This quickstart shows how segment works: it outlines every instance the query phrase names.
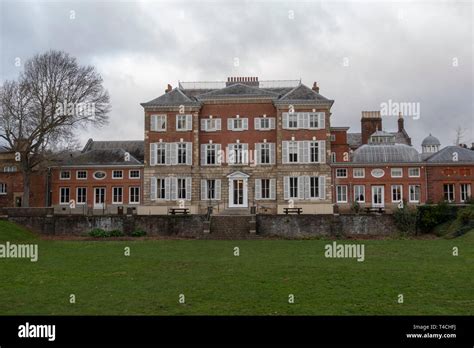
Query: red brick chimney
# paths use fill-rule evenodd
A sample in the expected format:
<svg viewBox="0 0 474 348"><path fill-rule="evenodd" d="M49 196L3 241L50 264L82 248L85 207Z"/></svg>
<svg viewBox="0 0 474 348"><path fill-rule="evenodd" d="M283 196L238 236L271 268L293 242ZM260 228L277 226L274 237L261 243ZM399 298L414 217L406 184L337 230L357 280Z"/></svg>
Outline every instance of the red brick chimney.
<svg viewBox="0 0 474 348"><path fill-rule="evenodd" d="M314 82L313 85L312 90L313 90L317 93L319 93L319 85L318 87L317 82Z"/></svg>
<svg viewBox="0 0 474 348"><path fill-rule="evenodd" d="M398 132L403 132L404 128L404 120L403 116L401 112L399 112L398 125Z"/></svg>
<svg viewBox="0 0 474 348"><path fill-rule="evenodd" d="M168 84L166 89L165 92L166 93L170 92L172 90L172 86L169 84Z"/></svg>
<svg viewBox="0 0 474 348"><path fill-rule="evenodd" d="M361 126L361 140L362 144L367 144L370 136L371 135L378 130L382 130L382 119L379 111L362 111Z"/></svg>

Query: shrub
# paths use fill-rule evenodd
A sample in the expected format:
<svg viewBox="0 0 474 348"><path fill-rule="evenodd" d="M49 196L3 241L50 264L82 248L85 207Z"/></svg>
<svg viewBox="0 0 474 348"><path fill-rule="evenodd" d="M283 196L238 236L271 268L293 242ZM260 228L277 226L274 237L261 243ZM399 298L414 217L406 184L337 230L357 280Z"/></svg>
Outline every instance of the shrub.
<svg viewBox="0 0 474 348"><path fill-rule="evenodd" d="M418 227L419 227L421 232L426 233L431 233L435 227L448 221L452 220L456 218L456 207L445 202L441 202L436 205L427 205L418 207L419 213Z"/></svg>
<svg viewBox="0 0 474 348"><path fill-rule="evenodd" d="M137 230L133 231L131 235L134 237L141 237L146 235L146 232L142 230Z"/></svg>
<svg viewBox="0 0 474 348"><path fill-rule="evenodd" d="M402 208L397 209L393 214L396 226L402 235L412 235L416 234L417 228L417 224L418 214L416 208L410 207L404 204Z"/></svg>
<svg viewBox="0 0 474 348"><path fill-rule="evenodd" d="M109 236L112 237L119 237L124 236L124 233L122 231L118 230L113 230L109 232Z"/></svg>
<svg viewBox="0 0 474 348"><path fill-rule="evenodd" d="M99 228L95 228L89 232L89 236L97 238L104 238L109 236L109 234L108 232L104 230Z"/></svg>
<svg viewBox="0 0 474 348"><path fill-rule="evenodd" d="M351 206L351 210L357 214L360 212L361 208L360 204L357 202L353 202L353 204Z"/></svg>

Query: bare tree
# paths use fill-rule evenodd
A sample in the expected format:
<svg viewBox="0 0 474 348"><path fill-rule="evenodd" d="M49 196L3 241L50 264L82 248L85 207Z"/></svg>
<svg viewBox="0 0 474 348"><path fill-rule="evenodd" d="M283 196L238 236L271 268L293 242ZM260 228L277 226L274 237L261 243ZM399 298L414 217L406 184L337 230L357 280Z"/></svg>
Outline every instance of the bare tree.
<svg viewBox="0 0 474 348"><path fill-rule="evenodd" d="M456 136L454 141L454 145L458 145L457 146L461 145L463 139L465 134L465 130L462 126L458 126L456 129Z"/></svg>
<svg viewBox="0 0 474 348"><path fill-rule="evenodd" d="M25 62L24 70L20 75L17 81L6 81L0 89L0 136L15 153L23 174L24 193L23 198L23 206L29 207L30 183L30 176L34 168L45 159L50 149L57 149L59 144L70 144L79 130L89 125L102 126L107 122L110 109L109 96L102 84L102 79L93 66L80 66L75 58L62 51L50 51L36 56Z"/></svg>

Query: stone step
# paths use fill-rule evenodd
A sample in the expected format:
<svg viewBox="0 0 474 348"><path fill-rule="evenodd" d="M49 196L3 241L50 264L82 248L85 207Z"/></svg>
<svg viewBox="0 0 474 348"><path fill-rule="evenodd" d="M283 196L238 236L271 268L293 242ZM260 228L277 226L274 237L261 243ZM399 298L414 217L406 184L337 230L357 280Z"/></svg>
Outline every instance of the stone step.
<svg viewBox="0 0 474 348"><path fill-rule="evenodd" d="M252 215L212 215L210 223L210 233L206 234L203 238L212 239L253 239L257 238L256 233L256 226L255 217Z"/></svg>

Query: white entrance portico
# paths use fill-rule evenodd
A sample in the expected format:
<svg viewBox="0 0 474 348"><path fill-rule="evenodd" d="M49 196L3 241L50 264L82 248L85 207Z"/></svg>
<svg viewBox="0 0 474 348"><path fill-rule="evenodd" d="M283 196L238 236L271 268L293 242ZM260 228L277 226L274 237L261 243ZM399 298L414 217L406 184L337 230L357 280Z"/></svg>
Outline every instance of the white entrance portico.
<svg viewBox="0 0 474 348"><path fill-rule="evenodd" d="M248 207L248 181L249 175L246 174L239 171L237 171L227 176L229 180L229 197L228 206L231 208L235 207L244 208Z"/></svg>

